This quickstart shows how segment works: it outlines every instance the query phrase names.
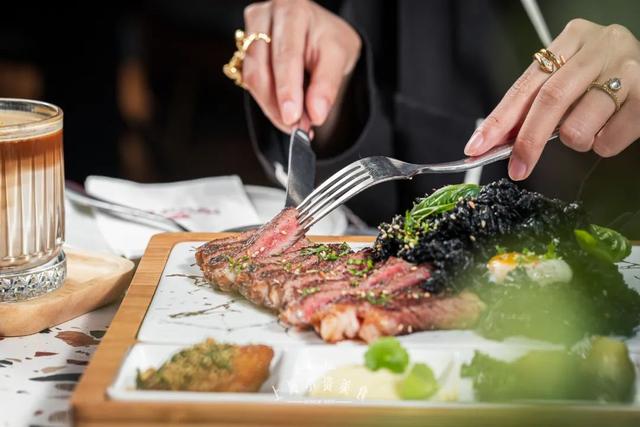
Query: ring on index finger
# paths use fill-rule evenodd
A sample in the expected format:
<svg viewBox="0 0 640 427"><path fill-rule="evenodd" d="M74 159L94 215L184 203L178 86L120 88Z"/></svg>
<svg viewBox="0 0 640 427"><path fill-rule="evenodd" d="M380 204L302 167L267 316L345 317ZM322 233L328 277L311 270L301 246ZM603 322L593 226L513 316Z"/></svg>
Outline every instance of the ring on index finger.
<svg viewBox="0 0 640 427"><path fill-rule="evenodd" d="M539 63L540 69L550 74L551 74L559 69L566 63L565 58L561 55L557 55L547 49L543 48L538 51L539 52L534 53L533 58Z"/></svg>
<svg viewBox="0 0 640 427"><path fill-rule="evenodd" d="M235 33L236 48L237 48L229 62L223 66L223 73L230 79L234 81L236 85L244 87L242 77L242 66L247 51L253 42L261 40L267 43L267 44L271 42L270 36L265 33L259 32L246 35L243 30L238 29Z"/></svg>

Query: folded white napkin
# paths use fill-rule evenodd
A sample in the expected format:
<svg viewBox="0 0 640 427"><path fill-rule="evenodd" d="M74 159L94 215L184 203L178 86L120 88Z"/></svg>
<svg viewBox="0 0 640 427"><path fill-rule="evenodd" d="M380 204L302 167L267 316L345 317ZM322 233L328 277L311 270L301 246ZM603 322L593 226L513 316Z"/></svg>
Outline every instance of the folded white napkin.
<svg viewBox="0 0 640 427"><path fill-rule="evenodd" d="M172 218L192 231L219 231L229 228L259 223L259 218L244 189L242 182L238 176L225 176L162 184L141 184L124 180L99 176L89 176L85 182L87 192L106 200L164 215ZM113 251L129 258L137 258L142 256L150 238L154 235L169 230L119 218L95 211L98 226L106 241Z"/></svg>

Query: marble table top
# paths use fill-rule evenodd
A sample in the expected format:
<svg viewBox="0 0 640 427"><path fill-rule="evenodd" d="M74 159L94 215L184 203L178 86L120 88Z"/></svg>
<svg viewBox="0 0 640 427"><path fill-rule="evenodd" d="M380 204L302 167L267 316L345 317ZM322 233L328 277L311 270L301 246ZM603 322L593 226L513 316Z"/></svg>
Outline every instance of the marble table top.
<svg viewBox="0 0 640 427"><path fill-rule="evenodd" d="M0 426L71 426L70 405L69 399L90 358L106 331L117 309L117 304L112 304L59 325L30 336L0 338Z"/></svg>

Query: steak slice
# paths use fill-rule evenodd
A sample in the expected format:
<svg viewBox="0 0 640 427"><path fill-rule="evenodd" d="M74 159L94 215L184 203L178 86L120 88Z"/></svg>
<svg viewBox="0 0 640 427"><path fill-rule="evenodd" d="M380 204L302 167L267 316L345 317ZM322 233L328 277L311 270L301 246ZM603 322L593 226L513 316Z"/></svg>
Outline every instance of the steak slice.
<svg viewBox="0 0 640 427"><path fill-rule="evenodd" d="M200 246L196 251L195 257L197 264L201 267L205 264L207 264L210 258L215 256L226 248L232 245L235 246L239 246L248 239L255 231L248 231L219 239L215 239Z"/></svg>
<svg viewBox="0 0 640 427"><path fill-rule="evenodd" d="M409 334L416 331L431 330L465 329L474 327L486 306L474 292L464 291L456 295L431 295L427 293L409 293L396 297L391 304L383 306L359 306L357 315L360 323L358 337L367 342L371 342L382 336Z"/></svg>
<svg viewBox="0 0 640 427"><path fill-rule="evenodd" d="M277 255L282 253L296 244L304 235L304 230L299 223L297 219L298 211L294 208L284 208L278 215L258 229L248 240L246 246L241 250L247 255L251 257Z"/></svg>
<svg viewBox="0 0 640 427"><path fill-rule="evenodd" d="M402 276L409 275L409 286L416 284L410 280L418 280L420 284L429 277L428 269L424 267L420 268L399 258L391 257L359 282L357 278L329 281L319 287L315 293L308 292L296 301L289 302L280 315L282 321L292 326L307 327L313 324L315 319L330 308L332 303L349 296L366 297L369 291L380 286L388 287L390 292L397 287L407 286L407 280L402 280Z"/></svg>
<svg viewBox="0 0 640 427"><path fill-rule="evenodd" d="M371 259L372 250L369 247L352 254L330 266L330 269L323 269L320 271L305 272L305 274L298 275L283 283L272 286L269 293L271 301L279 301L278 307L285 308L290 303L295 303L299 298L312 294L318 290L328 290L332 287L340 286L344 289L344 282L348 281L349 288L359 285L363 278L357 274L363 274L368 267L367 261Z"/></svg>
<svg viewBox="0 0 640 427"><path fill-rule="evenodd" d="M224 291L234 291L236 277L245 265L251 265L256 258L264 258L274 255L278 255L292 248L301 248L308 244L307 239L303 239L303 230L297 220L297 211L293 208L284 208L277 216L254 232L245 240L237 240L218 248L218 252L209 256L206 262L201 265L206 280L213 285ZM212 247L216 243L210 242L207 247ZM203 262L206 257L202 256Z"/></svg>
<svg viewBox="0 0 640 427"><path fill-rule="evenodd" d="M471 327L476 323L485 306L477 295L468 291L464 291L457 295L431 295L416 287L400 294L392 296L392 302L383 304L373 303L364 299L338 302L319 316L313 319L313 326L325 341L334 342L358 337L366 342L371 342L382 336L390 336L401 335L424 330L443 329L463 329Z"/></svg>
<svg viewBox="0 0 640 427"><path fill-rule="evenodd" d="M352 254L351 248L344 244L316 244L304 248L296 252L286 253L277 257L270 257L252 266L236 277L237 288L241 294L254 303L273 309L279 309L284 301L280 289L291 282L297 282L297 278L318 274L331 276L330 272L344 271L348 255Z"/></svg>

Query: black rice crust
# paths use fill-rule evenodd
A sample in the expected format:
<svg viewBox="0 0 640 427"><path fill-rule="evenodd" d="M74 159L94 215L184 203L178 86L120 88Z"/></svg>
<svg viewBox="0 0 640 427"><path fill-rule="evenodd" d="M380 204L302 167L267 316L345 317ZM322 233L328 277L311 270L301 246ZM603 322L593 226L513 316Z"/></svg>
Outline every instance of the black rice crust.
<svg viewBox="0 0 640 427"><path fill-rule="evenodd" d="M573 236L573 229L586 227L588 223L587 216L579 203L548 198L538 193L521 189L509 180L503 179L484 186L475 199L461 200L452 210L435 216L426 232L418 233L418 239L410 247L403 238L405 216L397 215L388 223L379 225L380 232L374 246L376 259L385 259L391 256L399 256L412 263L429 263L432 267L432 276L423 286L426 290L436 293L448 290L456 290L456 276L465 272L477 262L486 261L496 253L496 245L504 246L512 250L527 248L536 252L545 251L548 244L555 240L561 253L574 253L580 250Z"/></svg>

